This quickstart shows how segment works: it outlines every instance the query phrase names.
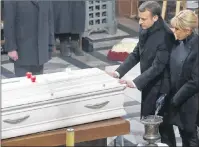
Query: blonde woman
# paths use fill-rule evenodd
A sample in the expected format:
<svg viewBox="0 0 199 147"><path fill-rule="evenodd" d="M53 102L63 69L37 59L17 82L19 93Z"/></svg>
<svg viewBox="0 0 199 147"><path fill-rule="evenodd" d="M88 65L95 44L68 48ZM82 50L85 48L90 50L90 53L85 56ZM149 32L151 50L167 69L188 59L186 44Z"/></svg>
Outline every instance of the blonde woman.
<svg viewBox="0 0 199 147"><path fill-rule="evenodd" d="M193 11L189 10L183 10L177 14L173 19L172 17L171 23L176 40L175 41L174 46L171 52L170 61L170 66L171 90L166 102L167 107L167 111L165 112L164 123L167 122L168 126L165 128L167 132L166 134L161 134L162 138L162 141L170 146L176 146L175 137L172 124L178 126L179 130L182 140L183 147L198 147L197 127L196 123L198 110L198 102L199 88L198 84L199 82L198 77L199 79L198 68L199 67L198 60L198 38L197 34L195 34L193 30L197 28L198 22L198 17ZM160 128L160 132L165 132L161 130L163 128Z"/></svg>

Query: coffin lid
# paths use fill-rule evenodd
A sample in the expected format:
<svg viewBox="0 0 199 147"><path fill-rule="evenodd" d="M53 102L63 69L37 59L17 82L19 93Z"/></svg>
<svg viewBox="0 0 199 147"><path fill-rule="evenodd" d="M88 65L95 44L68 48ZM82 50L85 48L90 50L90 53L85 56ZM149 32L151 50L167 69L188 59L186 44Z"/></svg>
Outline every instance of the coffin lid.
<svg viewBox="0 0 199 147"><path fill-rule="evenodd" d="M84 69L64 72L60 72L40 75L36 76L36 83L31 82L31 80L26 77L19 78L5 79L2 80L2 109L19 106L29 105L35 103L43 103L56 100L62 99L69 100L77 98L81 99L90 94L96 95L102 93L116 91L114 90L120 91L124 90L125 86L118 83L118 79L113 78L100 69L94 68L90 68L88 69Z"/></svg>

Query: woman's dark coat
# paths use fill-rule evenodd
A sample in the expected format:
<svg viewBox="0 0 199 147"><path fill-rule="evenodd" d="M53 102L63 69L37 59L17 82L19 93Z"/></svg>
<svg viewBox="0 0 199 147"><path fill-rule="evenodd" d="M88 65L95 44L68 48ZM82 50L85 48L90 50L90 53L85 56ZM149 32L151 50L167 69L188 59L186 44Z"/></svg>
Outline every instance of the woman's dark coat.
<svg viewBox="0 0 199 147"><path fill-rule="evenodd" d="M182 129L186 130L187 131L191 131L195 130L198 111L198 105L199 83L199 76L198 69L199 71L198 56L198 35L197 35L193 33L193 34L188 37L184 40L182 41L178 41L174 46L171 53L170 62L171 84L171 90L170 94L167 99L167 100L171 102L167 102L165 103L169 104L168 111L170 113L165 113L169 116L164 120L169 120L170 123L178 126Z"/></svg>

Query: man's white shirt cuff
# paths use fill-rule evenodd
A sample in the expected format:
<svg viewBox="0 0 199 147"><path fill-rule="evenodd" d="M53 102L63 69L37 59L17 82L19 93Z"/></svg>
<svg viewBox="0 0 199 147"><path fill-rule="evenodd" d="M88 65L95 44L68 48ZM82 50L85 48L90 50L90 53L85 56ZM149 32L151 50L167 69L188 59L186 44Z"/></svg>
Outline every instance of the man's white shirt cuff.
<svg viewBox="0 0 199 147"><path fill-rule="evenodd" d="M120 76L120 75L116 70L115 73L117 76L118 79Z"/></svg>
<svg viewBox="0 0 199 147"><path fill-rule="evenodd" d="M133 85L136 89L137 87L133 81L132 82Z"/></svg>

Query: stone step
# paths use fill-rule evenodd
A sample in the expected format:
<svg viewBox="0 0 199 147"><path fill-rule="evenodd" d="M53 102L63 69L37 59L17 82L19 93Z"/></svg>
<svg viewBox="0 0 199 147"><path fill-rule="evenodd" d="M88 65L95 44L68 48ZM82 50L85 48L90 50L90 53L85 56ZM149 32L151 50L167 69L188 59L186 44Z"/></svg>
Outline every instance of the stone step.
<svg viewBox="0 0 199 147"><path fill-rule="evenodd" d="M117 28L117 33L113 35L108 34L103 32L101 33L96 33L92 34L87 37L83 38L82 43L82 49L87 52L91 52L97 50L105 48L110 48L114 45L121 41L124 38L130 37L130 34L122 30L118 29Z"/></svg>

